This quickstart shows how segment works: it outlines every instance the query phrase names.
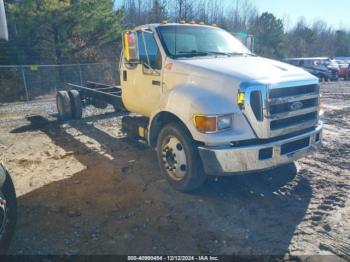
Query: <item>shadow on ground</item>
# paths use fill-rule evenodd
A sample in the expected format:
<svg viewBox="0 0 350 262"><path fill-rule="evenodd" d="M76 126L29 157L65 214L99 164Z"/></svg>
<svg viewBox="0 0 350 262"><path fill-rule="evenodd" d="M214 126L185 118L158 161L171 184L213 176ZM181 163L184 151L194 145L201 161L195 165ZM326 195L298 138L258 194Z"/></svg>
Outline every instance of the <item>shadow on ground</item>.
<svg viewBox="0 0 350 262"><path fill-rule="evenodd" d="M29 117L30 125L13 130L12 133L40 130L49 136L55 144L67 151L73 151L76 159L87 167L70 178L52 183L18 198L19 206L18 227L10 253L41 254L198 254L202 253L223 254L285 254L296 227L303 218L310 202L312 193L308 180L297 173L294 165L283 166L267 172L221 178L210 178L203 187L191 194L185 194L174 191L161 176L157 164L155 151L127 139L117 139L102 131L87 121L115 117L114 113L67 123L77 131L97 141L105 148L106 152L92 150L70 133L57 121L50 121L40 116Z"/></svg>

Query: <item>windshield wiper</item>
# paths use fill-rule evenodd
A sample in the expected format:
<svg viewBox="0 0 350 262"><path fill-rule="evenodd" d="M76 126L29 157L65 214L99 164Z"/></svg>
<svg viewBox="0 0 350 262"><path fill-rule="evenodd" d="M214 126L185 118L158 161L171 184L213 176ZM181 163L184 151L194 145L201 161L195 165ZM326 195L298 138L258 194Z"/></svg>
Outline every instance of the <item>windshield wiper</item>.
<svg viewBox="0 0 350 262"><path fill-rule="evenodd" d="M199 51L194 50L190 51L183 51L177 52L180 54L187 57L200 56L217 55L235 56L256 56L255 54L251 53L230 52L210 51Z"/></svg>
<svg viewBox="0 0 350 262"><path fill-rule="evenodd" d="M258 56L252 53L248 53L234 52L227 52L211 51L206 52L209 54L224 55L226 55L230 57L233 56Z"/></svg>
<svg viewBox="0 0 350 262"><path fill-rule="evenodd" d="M183 54L188 54L193 55L191 54L198 55L231 55L232 53L216 51L200 51L195 50L191 51L181 51L178 53Z"/></svg>
<svg viewBox="0 0 350 262"><path fill-rule="evenodd" d="M189 57L196 56L206 56L210 54L208 52L200 51L193 50L191 51L183 51L177 52L180 54L186 56L191 56Z"/></svg>
<svg viewBox="0 0 350 262"><path fill-rule="evenodd" d="M183 54L183 55L192 57L195 56L201 56L216 55L220 55L231 56L231 53L226 52L214 51L201 51L193 50L191 51L180 51L179 54Z"/></svg>
<svg viewBox="0 0 350 262"><path fill-rule="evenodd" d="M235 52L231 52L226 54L229 54L227 55L234 56L256 56L258 55L251 53L247 53Z"/></svg>
<svg viewBox="0 0 350 262"><path fill-rule="evenodd" d="M232 54L227 52L213 51L208 51L208 54L223 55L231 56L230 55Z"/></svg>

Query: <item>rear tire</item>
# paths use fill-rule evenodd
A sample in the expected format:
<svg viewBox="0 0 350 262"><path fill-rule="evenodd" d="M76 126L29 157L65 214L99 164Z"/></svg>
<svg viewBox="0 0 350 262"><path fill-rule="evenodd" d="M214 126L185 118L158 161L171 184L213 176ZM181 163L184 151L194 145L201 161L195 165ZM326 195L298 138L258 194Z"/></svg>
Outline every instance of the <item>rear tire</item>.
<svg viewBox="0 0 350 262"><path fill-rule="evenodd" d="M70 98L72 110L72 115L74 119L81 119L82 117L82 113L83 109L80 95L79 91L75 90L70 90L68 93Z"/></svg>
<svg viewBox="0 0 350 262"><path fill-rule="evenodd" d="M67 91L58 91L56 97L56 102L58 113L59 119L62 120L68 120L72 118L72 108L70 98Z"/></svg>
<svg viewBox="0 0 350 262"><path fill-rule="evenodd" d="M196 146L192 138L186 128L182 124L176 123L171 123L162 128L158 137L157 146L157 152L159 164L162 173L172 186L177 190L184 192L189 192L194 190L201 186L206 181L206 175L203 170L201 160Z"/></svg>
<svg viewBox="0 0 350 262"><path fill-rule="evenodd" d="M0 176L4 176L6 179L4 183L0 189L0 196L2 200L6 200L1 204L0 215L1 219L0 220L0 254L5 253L9 247L12 238L14 234L17 220L17 202L15 190L12 180L10 176L6 171L0 164ZM2 204L5 203L5 205Z"/></svg>

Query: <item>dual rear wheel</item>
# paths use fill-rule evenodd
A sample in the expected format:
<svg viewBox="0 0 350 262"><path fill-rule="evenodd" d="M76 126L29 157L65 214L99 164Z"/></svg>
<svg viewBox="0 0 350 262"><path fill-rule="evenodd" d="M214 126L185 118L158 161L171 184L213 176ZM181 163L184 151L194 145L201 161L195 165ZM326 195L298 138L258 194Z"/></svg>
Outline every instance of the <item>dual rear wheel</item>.
<svg viewBox="0 0 350 262"><path fill-rule="evenodd" d="M64 120L74 119L78 119L82 118L82 111L83 109L81 100L79 92L76 90L71 90L69 91L58 91L56 97L56 102L59 118L59 119Z"/></svg>
<svg viewBox="0 0 350 262"><path fill-rule="evenodd" d="M71 90L67 91L58 91L56 95L56 103L58 112L58 116L60 120L81 119L83 110L82 100L79 91L75 90ZM102 109L107 109L108 103L101 100L92 99L91 104L97 108ZM116 112L123 111L117 105L113 105Z"/></svg>

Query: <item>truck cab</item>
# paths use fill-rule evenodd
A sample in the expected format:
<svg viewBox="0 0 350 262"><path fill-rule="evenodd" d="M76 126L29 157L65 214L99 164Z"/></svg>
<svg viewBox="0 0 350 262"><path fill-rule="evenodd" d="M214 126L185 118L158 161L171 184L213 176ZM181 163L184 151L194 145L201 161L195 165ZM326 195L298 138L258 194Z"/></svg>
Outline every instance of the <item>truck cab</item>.
<svg viewBox="0 0 350 262"><path fill-rule="evenodd" d="M149 144L157 148L159 164L164 175L175 188L184 191L189 191L199 186L204 180L206 175L229 175L275 167L292 162L315 150L321 143L322 121L320 121L320 91L318 78L300 68L284 63L260 57L252 53L238 40L227 32L214 26L191 24L161 23L140 26L123 34L123 50L120 63L122 101L127 110L143 116L146 124L139 127L139 134L147 140Z"/></svg>

